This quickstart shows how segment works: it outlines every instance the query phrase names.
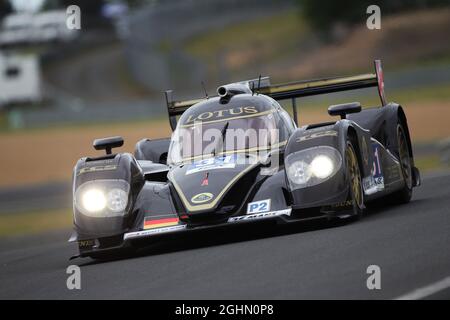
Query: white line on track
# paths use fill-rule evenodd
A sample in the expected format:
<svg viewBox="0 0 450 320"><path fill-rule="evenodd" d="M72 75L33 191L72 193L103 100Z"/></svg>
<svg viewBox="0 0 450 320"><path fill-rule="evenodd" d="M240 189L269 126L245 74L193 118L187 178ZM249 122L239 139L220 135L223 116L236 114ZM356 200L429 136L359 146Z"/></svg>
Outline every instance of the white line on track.
<svg viewBox="0 0 450 320"><path fill-rule="evenodd" d="M450 288L450 277L446 277L446 278L434 283L424 287L415 290L411 292L396 298L393 300L419 300L432 295L440 291Z"/></svg>

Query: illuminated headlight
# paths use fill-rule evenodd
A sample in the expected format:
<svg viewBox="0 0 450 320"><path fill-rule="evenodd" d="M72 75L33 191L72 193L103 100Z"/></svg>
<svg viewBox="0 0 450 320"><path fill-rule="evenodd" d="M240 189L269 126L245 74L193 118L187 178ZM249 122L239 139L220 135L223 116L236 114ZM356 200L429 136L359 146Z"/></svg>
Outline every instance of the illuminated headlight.
<svg viewBox="0 0 450 320"><path fill-rule="evenodd" d="M99 180L89 181L79 186L75 192L74 203L78 210L85 215L95 217L107 217L120 216L124 215L128 204L130 185L124 180L117 180L110 179L106 180Z"/></svg>
<svg viewBox="0 0 450 320"><path fill-rule="evenodd" d="M333 173L334 169L333 159L326 155L319 155L315 157L311 163L310 167L312 174L318 178L322 179L326 179L327 178Z"/></svg>
<svg viewBox="0 0 450 320"><path fill-rule="evenodd" d="M320 146L303 150L290 154L286 159L286 167L288 179L292 189L298 189L313 186L323 182L330 178L341 168L342 158L339 152L334 148L327 146Z"/></svg>
<svg viewBox="0 0 450 320"><path fill-rule="evenodd" d="M106 198L104 192L101 190L93 188L92 188L83 192L81 196L81 202L82 206L86 211L91 212L98 212L104 210L106 206Z"/></svg>

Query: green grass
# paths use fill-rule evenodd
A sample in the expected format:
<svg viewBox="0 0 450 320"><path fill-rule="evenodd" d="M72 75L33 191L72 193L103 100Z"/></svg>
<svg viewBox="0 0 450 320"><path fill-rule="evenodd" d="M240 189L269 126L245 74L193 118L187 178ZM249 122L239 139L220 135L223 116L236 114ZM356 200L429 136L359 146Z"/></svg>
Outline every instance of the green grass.
<svg viewBox="0 0 450 320"><path fill-rule="evenodd" d="M1 237L36 234L57 230L70 228L72 224L72 215L70 210L54 210L56 211L42 212L13 213L7 214L0 214L0 237Z"/></svg>
<svg viewBox="0 0 450 320"><path fill-rule="evenodd" d="M8 126L8 121L7 116L5 112L0 112L0 132L2 128L7 128Z"/></svg>
<svg viewBox="0 0 450 320"><path fill-rule="evenodd" d="M293 41L293 35L298 36L306 31L306 27L300 20L297 11L289 11L266 18L260 19L254 21L237 24L221 30L213 31L207 33L193 38L186 44L185 48L190 54L202 56L209 55L211 51L230 48L248 46L249 43L256 42L266 42L274 45L287 41Z"/></svg>
<svg viewBox="0 0 450 320"><path fill-rule="evenodd" d="M308 35L308 28L304 22L300 19L297 11L286 11L282 13L248 22L239 23L221 30L207 31L203 34L192 38L187 41L184 46L184 50L189 54L205 62L210 70L218 71L218 57L234 56L240 62L235 66L227 65L229 71L235 73L241 69L241 64L245 64L252 63L256 60L261 61L272 62L289 56L296 52L295 48L299 46Z"/></svg>

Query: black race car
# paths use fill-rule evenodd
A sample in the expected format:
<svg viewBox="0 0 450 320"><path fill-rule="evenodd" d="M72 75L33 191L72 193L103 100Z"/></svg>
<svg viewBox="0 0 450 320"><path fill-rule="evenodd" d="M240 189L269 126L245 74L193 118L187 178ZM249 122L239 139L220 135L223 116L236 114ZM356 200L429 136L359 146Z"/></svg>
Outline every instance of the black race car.
<svg viewBox="0 0 450 320"><path fill-rule="evenodd" d="M94 140L94 149L107 151L105 155L81 158L73 170L73 192L74 232L70 240L78 242L80 256L105 257L118 250L136 247L160 237L220 226L263 221L289 223L320 218L359 218L368 202L388 198L396 202L407 202L411 199L412 188L420 184L420 176L414 162L406 116L401 106L395 103L386 103L384 92L383 75L380 61L375 61L375 73L348 77L304 81L272 86L268 77L220 86L217 91L217 96L188 101L173 101L171 91L165 92L170 122L173 132L171 138L155 140L143 139L137 143L134 155L127 153L112 154L112 149L123 144L121 136ZM362 109L360 103L354 102L329 106L328 114L340 117L337 121L313 124L297 128L296 98L300 97L361 88L378 87L382 106ZM291 98L293 119L277 101Z"/></svg>

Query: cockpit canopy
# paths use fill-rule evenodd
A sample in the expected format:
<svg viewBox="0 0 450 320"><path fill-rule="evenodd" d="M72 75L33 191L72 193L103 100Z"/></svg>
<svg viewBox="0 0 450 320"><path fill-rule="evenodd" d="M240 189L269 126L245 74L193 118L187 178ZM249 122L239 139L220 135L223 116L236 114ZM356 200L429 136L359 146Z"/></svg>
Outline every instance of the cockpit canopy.
<svg viewBox="0 0 450 320"><path fill-rule="evenodd" d="M177 164L224 154L266 151L273 148L278 148L286 143L287 138L295 126L289 116L274 99L261 95L241 94L232 97L225 102L219 98L211 98L189 108L180 118L173 134L168 156L168 164Z"/></svg>

